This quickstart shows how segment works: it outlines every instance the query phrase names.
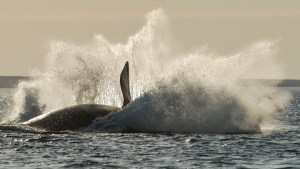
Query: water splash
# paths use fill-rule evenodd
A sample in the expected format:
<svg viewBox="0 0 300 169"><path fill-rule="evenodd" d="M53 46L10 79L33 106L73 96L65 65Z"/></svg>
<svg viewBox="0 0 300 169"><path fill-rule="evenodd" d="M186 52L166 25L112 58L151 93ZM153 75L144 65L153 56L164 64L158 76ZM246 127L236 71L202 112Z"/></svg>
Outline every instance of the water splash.
<svg viewBox="0 0 300 169"><path fill-rule="evenodd" d="M224 133L245 133L261 131L261 125L279 115L288 104L291 97L290 94L275 87L267 86L256 81L250 81L247 83L241 83L241 78L247 78L248 72L256 68L256 57L266 57L271 58L271 53L264 52L270 50L271 46L271 42L258 42L266 44L262 45L255 44L251 47L264 53L256 53L249 54L248 50L242 51L236 55L223 57L212 57L204 53L194 53L177 60L164 67L164 76L156 82L155 88L142 95L123 110L110 116L100 118L92 125L90 129L117 131L130 130L148 132L181 132ZM280 70L278 66L268 60L273 70ZM263 49L256 48L263 46Z"/></svg>
<svg viewBox="0 0 300 169"><path fill-rule="evenodd" d="M200 49L183 55L175 55L169 42L168 20L161 8L148 14L145 26L133 36L129 37L126 44L113 44L100 35L95 35L93 45L79 46L65 42L54 42L46 59L46 72L33 72L35 79L20 83L15 96L15 105L11 118L22 121L35 115L77 104L94 103L121 106L122 100L119 82L119 73L127 60L130 64L130 84L134 101L125 109L108 117L98 119L90 128L98 130L119 128L120 129L129 128L140 131L152 132L156 131L163 132L208 132L215 133L257 131L265 120L272 119L285 108L291 96L287 93L273 87L267 87L257 83L245 84L240 82L241 78L281 77L281 69L274 59L274 43L269 41L260 41L249 46L233 55L227 56L220 56L204 49Z"/></svg>

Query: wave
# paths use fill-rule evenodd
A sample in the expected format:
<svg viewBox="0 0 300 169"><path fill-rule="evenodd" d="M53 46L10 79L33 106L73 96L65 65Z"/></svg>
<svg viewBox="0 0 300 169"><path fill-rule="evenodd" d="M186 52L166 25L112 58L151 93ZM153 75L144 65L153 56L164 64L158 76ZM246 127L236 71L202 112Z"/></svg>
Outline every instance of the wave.
<svg viewBox="0 0 300 169"><path fill-rule="evenodd" d="M94 43L81 46L61 41L53 42L49 53L46 58L46 72L35 70L30 73L36 78L19 83L14 99L15 103L11 113L6 116L14 121L21 122L41 114L73 105L91 103L121 106L122 98L119 82L119 75L125 62L130 61L130 80L133 102L120 111L109 116L97 119L87 130L110 131L123 131L129 129L142 132L190 132L223 133L246 132L259 131L262 124L266 121L274 119L288 105L291 95L286 92L271 86L265 86L257 82L249 83L240 83L240 79L248 78L252 79L265 77L280 78L282 74L281 68L274 58L276 51L274 47L275 42L265 40L256 42L232 55L221 56L204 47L184 54L176 53L173 47L168 26L168 20L163 11L159 9L149 13L144 27L134 35L128 38L127 43L111 43L101 35L95 35Z"/></svg>

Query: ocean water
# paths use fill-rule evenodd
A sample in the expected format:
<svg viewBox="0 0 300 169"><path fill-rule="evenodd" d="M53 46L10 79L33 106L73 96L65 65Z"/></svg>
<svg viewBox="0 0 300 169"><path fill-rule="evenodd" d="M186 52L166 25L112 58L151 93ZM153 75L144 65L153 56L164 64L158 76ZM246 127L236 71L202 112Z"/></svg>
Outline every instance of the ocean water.
<svg viewBox="0 0 300 169"><path fill-rule="evenodd" d="M222 55L207 47L201 47L191 50L178 51L174 45L167 18L162 9L158 9L149 13L146 17L145 24L138 32L129 37L126 43L112 43L100 34L95 35L91 43L82 45L61 41L54 41L51 45L49 53L45 58L45 71L34 69L30 72L31 78L21 82L13 89L0 89L0 147L0 167L8 168L169 168L299 168L299 88L280 88L273 84L265 84L251 79L261 79L266 77L274 79L283 79L283 71L276 59L277 43L269 40L258 40L229 55ZM117 112L96 119L88 126L76 131L51 132L20 125L24 122L40 115L70 106L90 103L121 106L123 100L120 88L119 75L126 61L129 62L130 86L132 101L124 108ZM131 128L138 133L123 133Z"/></svg>
<svg viewBox="0 0 300 169"><path fill-rule="evenodd" d="M299 125L300 119L300 88L288 89L293 93L294 97L286 110L274 121L273 128L260 133L244 134L216 134L194 133L128 133L86 132L42 133L36 133L11 126L0 126L0 168L300 168L300 129ZM10 105L9 95L12 95L12 90L1 89L1 105L0 109L2 114L6 109L5 105Z"/></svg>

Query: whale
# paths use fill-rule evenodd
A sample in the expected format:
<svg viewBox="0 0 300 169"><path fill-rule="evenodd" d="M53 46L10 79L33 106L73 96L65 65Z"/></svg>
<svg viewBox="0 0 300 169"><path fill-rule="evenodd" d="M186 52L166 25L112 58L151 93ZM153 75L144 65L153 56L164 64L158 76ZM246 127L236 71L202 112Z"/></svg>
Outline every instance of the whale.
<svg viewBox="0 0 300 169"><path fill-rule="evenodd" d="M131 102L131 98L129 82L129 64L127 60L121 73L120 78L120 84L123 97L123 103L122 107L111 106L107 105L95 104L81 104L68 107L50 112L40 115L22 123L24 125L32 127L41 130L50 132L69 131L77 130L89 126L97 118L106 116L111 113L116 112L127 106L127 104Z"/></svg>

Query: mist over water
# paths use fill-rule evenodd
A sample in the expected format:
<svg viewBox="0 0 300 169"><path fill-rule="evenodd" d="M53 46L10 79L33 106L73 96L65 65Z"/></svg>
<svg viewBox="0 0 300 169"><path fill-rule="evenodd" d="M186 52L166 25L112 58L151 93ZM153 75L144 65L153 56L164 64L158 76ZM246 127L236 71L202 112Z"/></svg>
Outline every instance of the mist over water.
<svg viewBox="0 0 300 169"><path fill-rule="evenodd" d="M276 51L274 42L268 41L258 41L231 55L221 56L205 48L201 48L182 54L176 52L172 46L171 37L168 26L168 20L163 11L160 9L150 12L147 16L145 25L142 29L128 39L127 43L111 43L101 35L95 35L92 43L81 46L61 41L53 42L49 53L46 58L46 72L41 72L36 70L32 72L33 80L21 82L18 87L14 97L15 104L7 118L11 120L24 121L41 114L73 105L89 103L93 103L120 106L123 101L120 88L119 79L120 73L126 61L129 61L131 93L134 101L121 111L103 118L99 118L88 128L92 130L121 131L129 128L135 130L147 132L189 132L222 133L250 132L259 131L262 124L272 120L284 110L291 98L290 94L274 87L252 82L247 84L241 83L240 79L269 77L280 79L282 74L281 68L274 58Z"/></svg>

